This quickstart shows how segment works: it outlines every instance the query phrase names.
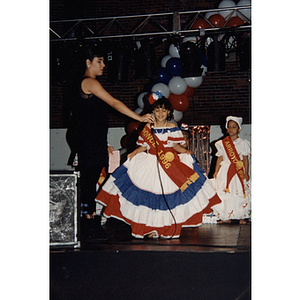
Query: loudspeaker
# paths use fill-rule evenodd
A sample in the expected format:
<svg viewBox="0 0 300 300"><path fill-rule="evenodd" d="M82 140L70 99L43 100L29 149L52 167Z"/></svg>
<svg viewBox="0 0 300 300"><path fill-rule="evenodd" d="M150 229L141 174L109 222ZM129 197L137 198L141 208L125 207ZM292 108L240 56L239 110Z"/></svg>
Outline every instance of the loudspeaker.
<svg viewBox="0 0 300 300"><path fill-rule="evenodd" d="M182 62L183 70L182 77L190 77L201 76L203 71L201 68L200 59L200 54L199 50L196 45L192 42L184 42L180 47L180 55Z"/></svg>
<svg viewBox="0 0 300 300"><path fill-rule="evenodd" d="M49 209L50 217L49 215L50 231L50 246L72 246L75 248L80 246L80 243L78 239L78 222L79 218L78 211L78 189L77 187L79 172L71 172L67 171L59 174L53 173L50 174L50 190Z"/></svg>
<svg viewBox="0 0 300 300"><path fill-rule="evenodd" d="M127 82L128 80L129 73L130 59L130 49L128 45L117 44L112 47L108 53L107 59L107 63L108 69L107 77L110 82Z"/></svg>
<svg viewBox="0 0 300 300"><path fill-rule="evenodd" d="M250 34L248 34L243 37L238 49L240 66L240 70L242 71L246 71L251 69L251 41Z"/></svg>
<svg viewBox="0 0 300 300"><path fill-rule="evenodd" d="M135 74L137 79L145 78L149 78L153 77L157 75L156 60L156 56L155 52L154 47L150 42L149 40L145 40L140 42L136 42L137 47L135 53Z"/></svg>
<svg viewBox="0 0 300 300"><path fill-rule="evenodd" d="M221 72L226 70L225 67L225 46L222 40L220 41L219 42L217 36L214 36L214 41L210 43L207 49L208 63L208 72Z"/></svg>

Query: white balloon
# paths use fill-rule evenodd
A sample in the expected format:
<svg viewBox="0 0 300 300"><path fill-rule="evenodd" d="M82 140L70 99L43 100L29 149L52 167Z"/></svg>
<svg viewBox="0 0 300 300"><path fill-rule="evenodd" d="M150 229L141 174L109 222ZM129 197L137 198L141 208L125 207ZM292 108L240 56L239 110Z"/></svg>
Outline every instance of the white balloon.
<svg viewBox="0 0 300 300"><path fill-rule="evenodd" d="M139 107L139 108L143 109L144 108L144 104L143 99L144 95L148 93L146 92L144 92L140 94L137 99L137 103Z"/></svg>
<svg viewBox="0 0 300 300"><path fill-rule="evenodd" d="M171 57L175 57L180 58L180 56L178 48L173 44L172 43L169 47L169 55L170 53Z"/></svg>
<svg viewBox="0 0 300 300"><path fill-rule="evenodd" d="M173 119L177 122L178 122L182 119L183 115L183 112L175 110L173 110Z"/></svg>
<svg viewBox="0 0 300 300"><path fill-rule="evenodd" d="M224 0L219 4L218 8L232 8L236 7L236 5L234 1L232 0ZM223 16L225 18L233 11L231 10L225 10L223 11L219 11L219 14ZM231 17L236 16L236 12L234 12L231 16Z"/></svg>
<svg viewBox="0 0 300 300"><path fill-rule="evenodd" d="M174 94L179 95L183 94L186 90L187 86L187 82L182 78L179 76L175 76L177 77L173 77L169 82L169 90Z"/></svg>
<svg viewBox="0 0 300 300"><path fill-rule="evenodd" d="M197 76L199 77L188 77L184 78L187 83L188 86L194 88L195 88L199 87L202 83L203 79L202 76Z"/></svg>
<svg viewBox="0 0 300 300"><path fill-rule="evenodd" d="M171 57L171 55L167 55L163 57L161 61L161 67L167 68L166 67L167 62Z"/></svg>
<svg viewBox="0 0 300 300"><path fill-rule="evenodd" d="M134 112L138 114L140 114L143 110L143 109L139 107L137 108L136 108Z"/></svg>
<svg viewBox="0 0 300 300"><path fill-rule="evenodd" d="M243 19L243 17L239 12L243 13L248 19L251 19L251 10L250 8L248 9L244 9L238 10L237 14L239 14L237 15ZM240 0L237 4L236 6L238 7L239 6L244 6L251 5L251 0Z"/></svg>
<svg viewBox="0 0 300 300"><path fill-rule="evenodd" d="M168 86L162 83L158 83L154 85L151 90L153 92L151 93L159 91L160 92L167 98L169 97L170 93Z"/></svg>

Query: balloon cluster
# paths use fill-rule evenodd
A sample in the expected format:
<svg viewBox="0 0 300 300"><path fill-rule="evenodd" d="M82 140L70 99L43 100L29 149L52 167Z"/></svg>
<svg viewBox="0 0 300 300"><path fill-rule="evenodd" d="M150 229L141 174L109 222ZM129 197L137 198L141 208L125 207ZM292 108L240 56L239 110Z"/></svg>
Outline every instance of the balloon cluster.
<svg viewBox="0 0 300 300"><path fill-rule="evenodd" d="M200 86L207 71L207 60L205 56L197 46L188 39L183 39L182 44L177 46L173 44L170 45L168 51L169 53L161 58L161 64L157 69L157 78L152 81L148 86L148 91L139 94L137 100L138 108L134 111L138 114L142 114L149 109L150 105L148 99L151 94L155 92L159 92L168 99L172 105L173 111L173 117L172 121L176 123L180 121L183 116L183 112L187 110L190 104L190 98L194 96L196 88ZM131 121L126 128L126 132L130 135L135 130L139 130L140 123L136 121ZM190 70L190 65L196 66L196 70ZM192 60L193 61L187 61L187 56ZM181 52L185 55L181 59ZM126 141L125 135L122 139ZM123 143L122 147L127 147Z"/></svg>
<svg viewBox="0 0 300 300"><path fill-rule="evenodd" d="M197 70L198 76L183 77L184 65L180 57L180 49L173 44L169 45L169 53L161 59L161 66L157 68L157 78L155 79L149 84L147 92L142 92L137 99L138 108L134 111L139 114L144 111L148 97L152 93L159 92L164 96L169 99L174 111L173 113L175 122L179 122L183 116L183 112L187 110L190 103L189 99L195 94L196 88L200 86L207 70L207 61L204 55L199 54L196 58L198 60L199 69ZM181 45L181 49L185 47L189 47L194 43L187 41ZM195 51L201 51L195 46L198 49Z"/></svg>
<svg viewBox="0 0 300 300"><path fill-rule="evenodd" d="M138 114L143 114L149 107L149 103L148 99L151 93L159 92L169 100L173 108L173 120L176 124L183 118L183 112L187 110L190 104L190 98L194 96L196 88L200 86L207 71L207 60L205 55L198 48L195 43L199 40L197 37L183 38L181 46L172 44L168 48L169 53L161 59L161 66L157 68L157 77L149 84L147 92L143 92L138 95L137 101L138 107L135 111ZM242 9L237 12L232 13L232 9L220 11L219 13L213 12L208 12L205 16L214 26L219 27L225 26L229 27L241 25L245 23L239 11L249 19L251 11L250 9ZM126 128L127 134L123 137L121 142L123 147L126 147L126 143L129 135L135 131L139 131L141 123L136 121L131 121ZM251 4L250 0L240 0L237 4L232 0L224 0L219 4L218 8L232 8L238 6L245 6ZM211 28L212 26L203 18L197 18L191 28L194 29ZM238 13L241 17L237 16Z"/></svg>
<svg viewBox="0 0 300 300"><path fill-rule="evenodd" d="M222 0L218 6L218 8L224 9L225 8L229 8L229 10L222 10L217 13L215 12L209 12L204 15L206 19L202 18L197 18L192 26L192 29L199 29L212 28L212 24L217 27L234 27L242 25L248 22L244 17L245 15L249 19L251 19L251 8L245 8L235 11L231 9L240 6L246 6L251 4L251 0L240 0L237 4L232 0ZM206 21L208 18L209 22Z"/></svg>

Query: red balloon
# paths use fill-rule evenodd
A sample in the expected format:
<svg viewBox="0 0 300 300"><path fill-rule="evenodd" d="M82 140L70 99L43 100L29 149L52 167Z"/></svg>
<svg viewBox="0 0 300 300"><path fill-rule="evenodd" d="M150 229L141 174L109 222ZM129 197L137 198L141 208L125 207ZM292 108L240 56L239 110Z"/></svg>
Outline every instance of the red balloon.
<svg viewBox="0 0 300 300"><path fill-rule="evenodd" d="M138 130L138 126L139 127L141 123L137 121L132 121L128 124L127 129L127 133L130 134L135 130Z"/></svg>
<svg viewBox="0 0 300 300"><path fill-rule="evenodd" d="M186 91L181 95L187 96L185 97L190 98L194 96L196 89L197 88L193 88L189 86L188 85Z"/></svg>
<svg viewBox="0 0 300 300"><path fill-rule="evenodd" d="M219 14L213 14L215 15L211 15L208 19L211 23L217 27L223 27L223 26L225 22L225 20L223 16Z"/></svg>
<svg viewBox="0 0 300 300"><path fill-rule="evenodd" d="M232 17L231 17L229 21L228 21L224 27L234 27L239 26L244 24L244 22L240 17L236 16Z"/></svg>
<svg viewBox="0 0 300 300"><path fill-rule="evenodd" d="M192 29L197 29L210 28L212 27L206 20L201 18L197 18L193 24L192 27Z"/></svg>
<svg viewBox="0 0 300 300"><path fill-rule="evenodd" d="M189 99L184 95L183 94L179 95L174 94L170 94L169 99L169 100L171 104L173 109L179 111L186 111L188 109L189 105Z"/></svg>

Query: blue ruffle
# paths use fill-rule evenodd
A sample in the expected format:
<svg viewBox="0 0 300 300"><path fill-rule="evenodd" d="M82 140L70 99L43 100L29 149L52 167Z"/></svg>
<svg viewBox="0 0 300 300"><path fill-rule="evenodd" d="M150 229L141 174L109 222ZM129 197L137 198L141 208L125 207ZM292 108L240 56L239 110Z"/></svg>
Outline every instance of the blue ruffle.
<svg viewBox="0 0 300 300"><path fill-rule="evenodd" d="M148 191L143 190L136 186L131 180L127 173L127 168L122 164L112 175L115 179L114 183L118 188L121 192L123 197L134 205L137 206L145 206L154 210L169 210L165 202L162 194L155 194ZM175 193L164 195L170 208L173 209L178 206L185 204L192 200L202 187L207 179L205 175L203 170L194 162L194 170L198 173L199 177L196 181L186 188L183 192L179 189Z"/></svg>
<svg viewBox="0 0 300 300"><path fill-rule="evenodd" d="M153 132L158 134L162 134L170 132L174 132L179 131L181 130L177 127L172 127L170 128L155 128L154 127Z"/></svg>

